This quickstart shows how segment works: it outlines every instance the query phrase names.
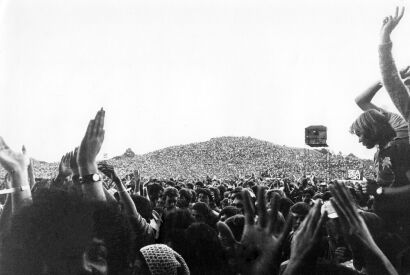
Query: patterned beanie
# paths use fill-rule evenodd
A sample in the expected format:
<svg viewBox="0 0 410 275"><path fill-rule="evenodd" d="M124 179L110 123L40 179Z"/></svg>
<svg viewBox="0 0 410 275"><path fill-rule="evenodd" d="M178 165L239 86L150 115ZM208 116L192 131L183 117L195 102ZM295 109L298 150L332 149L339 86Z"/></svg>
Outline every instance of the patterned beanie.
<svg viewBox="0 0 410 275"><path fill-rule="evenodd" d="M189 269L183 258L176 252L172 249L166 245L162 244L155 244L142 247L140 251L144 257L147 264L152 275L177 275L177 269L181 268L182 274L189 275L190 273Z"/></svg>

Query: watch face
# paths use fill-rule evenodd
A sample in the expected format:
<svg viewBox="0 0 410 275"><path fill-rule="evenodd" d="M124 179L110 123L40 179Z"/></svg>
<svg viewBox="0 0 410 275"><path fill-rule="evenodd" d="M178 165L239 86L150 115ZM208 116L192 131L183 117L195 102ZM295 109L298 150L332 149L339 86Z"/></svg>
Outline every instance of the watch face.
<svg viewBox="0 0 410 275"><path fill-rule="evenodd" d="M383 191L382 188L383 187L380 187L376 189L376 193L379 195L381 195Z"/></svg>
<svg viewBox="0 0 410 275"><path fill-rule="evenodd" d="M94 182L96 182L100 180L100 176L98 174L94 174L93 177L92 176Z"/></svg>

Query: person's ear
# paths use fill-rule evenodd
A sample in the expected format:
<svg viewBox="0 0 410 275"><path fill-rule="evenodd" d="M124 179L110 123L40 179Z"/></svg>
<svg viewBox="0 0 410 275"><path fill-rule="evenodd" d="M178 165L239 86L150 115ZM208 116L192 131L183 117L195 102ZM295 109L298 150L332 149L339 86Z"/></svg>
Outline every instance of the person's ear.
<svg viewBox="0 0 410 275"><path fill-rule="evenodd" d="M86 249L83 254L82 261L84 270L93 274L99 274L104 275L108 274L107 254L107 250L103 241L99 239L94 238L92 242Z"/></svg>

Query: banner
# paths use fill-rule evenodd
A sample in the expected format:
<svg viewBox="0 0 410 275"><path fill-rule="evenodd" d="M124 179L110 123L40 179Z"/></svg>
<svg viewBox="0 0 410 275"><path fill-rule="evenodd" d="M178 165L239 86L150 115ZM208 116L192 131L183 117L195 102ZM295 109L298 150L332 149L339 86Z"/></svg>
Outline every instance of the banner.
<svg viewBox="0 0 410 275"><path fill-rule="evenodd" d="M361 180L361 174L360 170L348 170L348 174L347 177L348 179L357 180Z"/></svg>

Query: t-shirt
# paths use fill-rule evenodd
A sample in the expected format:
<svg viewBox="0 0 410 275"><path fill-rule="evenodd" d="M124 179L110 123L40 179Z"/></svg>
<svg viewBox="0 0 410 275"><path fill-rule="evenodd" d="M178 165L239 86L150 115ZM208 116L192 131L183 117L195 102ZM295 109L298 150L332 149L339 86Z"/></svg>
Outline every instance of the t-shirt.
<svg viewBox="0 0 410 275"><path fill-rule="evenodd" d="M374 161L377 174L377 181L379 185L384 186L396 187L405 185L410 184L410 182L406 175L407 172L410 171L410 145L407 138L396 138L388 143L385 147L378 150L375 155Z"/></svg>

